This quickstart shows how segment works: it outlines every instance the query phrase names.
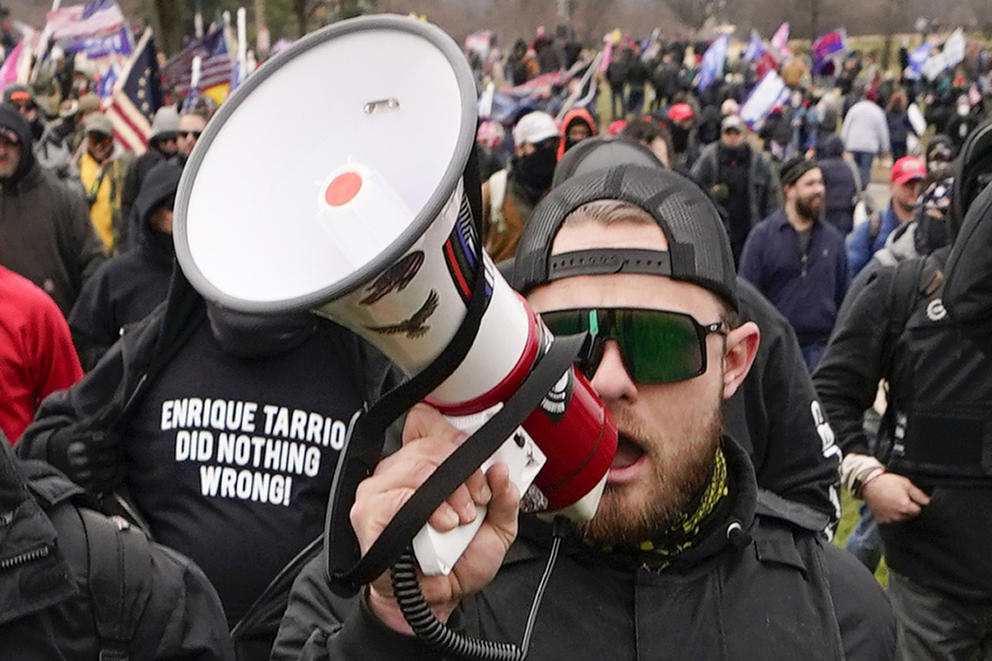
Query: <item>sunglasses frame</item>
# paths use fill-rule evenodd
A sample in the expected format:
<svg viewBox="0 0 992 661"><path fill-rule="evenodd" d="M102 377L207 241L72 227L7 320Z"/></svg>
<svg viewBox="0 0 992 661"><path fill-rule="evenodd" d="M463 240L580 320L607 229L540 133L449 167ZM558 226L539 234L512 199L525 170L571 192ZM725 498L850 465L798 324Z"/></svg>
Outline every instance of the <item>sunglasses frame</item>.
<svg viewBox="0 0 992 661"><path fill-rule="evenodd" d="M577 367L588 379L592 378L601 363L607 341L612 340L617 342L625 368L633 381L645 384L675 383L692 379L705 373L708 368L706 338L712 334L726 335L728 331L726 321L719 321L703 325L688 313L650 308L618 307L597 307L593 308L574 308L546 311L540 315L545 324L553 332L554 321L549 322L544 318L548 315L566 314L575 314L578 319L585 319L584 329L579 330L590 334L575 362ZM689 320L695 332L700 358L700 366L695 372L676 379L661 380L640 378L636 365L636 356L628 356L629 350L622 345L627 341L616 330L616 317L622 313L642 313L653 315L673 316ZM588 322L590 313L596 313L597 327L593 333ZM610 312L610 323L604 325L599 315L603 312Z"/></svg>

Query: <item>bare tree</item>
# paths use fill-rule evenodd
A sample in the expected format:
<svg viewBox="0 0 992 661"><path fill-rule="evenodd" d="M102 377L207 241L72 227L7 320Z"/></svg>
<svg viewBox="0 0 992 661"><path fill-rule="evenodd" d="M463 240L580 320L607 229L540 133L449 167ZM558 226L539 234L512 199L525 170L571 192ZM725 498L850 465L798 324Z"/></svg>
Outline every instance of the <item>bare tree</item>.
<svg viewBox="0 0 992 661"><path fill-rule="evenodd" d="M666 0L666 3L678 17L681 20L687 25L694 30L700 30L708 18L715 16L718 6L718 0Z"/></svg>

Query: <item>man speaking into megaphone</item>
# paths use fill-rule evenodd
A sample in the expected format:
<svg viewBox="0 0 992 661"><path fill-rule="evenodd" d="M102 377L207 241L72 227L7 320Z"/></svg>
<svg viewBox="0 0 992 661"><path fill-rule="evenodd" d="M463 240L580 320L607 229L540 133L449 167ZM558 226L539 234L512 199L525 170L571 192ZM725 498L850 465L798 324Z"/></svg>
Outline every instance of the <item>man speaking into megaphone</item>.
<svg viewBox="0 0 992 661"><path fill-rule="evenodd" d="M757 492L753 470L745 452L732 439L721 435L720 409L748 373L759 339L754 323L736 324L736 285L728 241L715 208L693 183L674 173L622 166L573 178L558 187L537 208L521 240L513 281L551 330L564 334L587 330L592 337L576 363L617 420L620 440L599 508L590 522L570 527L532 631L530 659L613 659L617 658L892 659L895 626L881 588L853 558L767 506ZM473 518L477 505L487 505L485 523L449 576L421 577L421 588L435 616L473 634L505 640L527 629L529 598L539 580L551 535L545 524L517 513L518 494L500 465L474 475L433 514L432 525L445 530ZM312 566L297 580L273 658L295 658L304 643L303 659L447 659L411 636L385 575L374 581L356 604L347 608L329 596L323 577ZM457 447L464 436L432 408L421 404L408 414L402 448L380 464L360 488L350 518L364 551L429 471ZM569 267L583 257L585 268Z"/></svg>

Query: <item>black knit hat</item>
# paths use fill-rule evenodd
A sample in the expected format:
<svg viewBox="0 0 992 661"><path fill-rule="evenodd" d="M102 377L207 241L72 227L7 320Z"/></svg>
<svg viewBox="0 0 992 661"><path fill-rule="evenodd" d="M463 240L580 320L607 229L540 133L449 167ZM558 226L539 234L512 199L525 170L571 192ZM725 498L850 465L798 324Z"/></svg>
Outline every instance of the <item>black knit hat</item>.
<svg viewBox="0 0 992 661"><path fill-rule="evenodd" d="M736 310L738 306L735 270L730 245L719 213L704 192L691 180L675 172L634 165L622 165L571 178L552 190L536 207L521 236L514 266L513 287L524 295L535 287L569 275L628 272L653 273L696 284L717 294ZM553 241L566 217L584 204L598 200L619 200L640 207L656 220L669 244L667 253L630 250L625 257L614 251L584 251L551 256ZM639 253L645 253L649 263L642 261Z"/></svg>

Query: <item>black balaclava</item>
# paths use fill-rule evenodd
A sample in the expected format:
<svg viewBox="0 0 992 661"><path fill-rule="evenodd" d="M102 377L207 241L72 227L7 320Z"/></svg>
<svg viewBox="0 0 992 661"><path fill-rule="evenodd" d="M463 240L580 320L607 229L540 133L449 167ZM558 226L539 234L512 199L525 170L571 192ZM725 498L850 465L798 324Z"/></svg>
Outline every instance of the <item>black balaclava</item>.
<svg viewBox="0 0 992 661"><path fill-rule="evenodd" d="M296 348L309 339L316 329L318 321L315 315L309 312L290 313L276 316L247 314L225 309L208 302L207 313L212 334L225 352L246 359L259 359L273 357Z"/></svg>
<svg viewBox="0 0 992 661"><path fill-rule="evenodd" d="M950 244L950 234L948 226L948 217L950 208L951 192L953 188L953 177L948 177L931 182L923 192L916 216L917 226L914 235L914 245L918 254L927 255L937 249Z"/></svg>
<svg viewBox="0 0 992 661"><path fill-rule="evenodd" d="M551 138L535 145L535 151L527 156L514 156L512 167L515 179L524 189L535 204L551 186L557 161L557 138Z"/></svg>
<svg viewBox="0 0 992 661"><path fill-rule="evenodd" d="M671 134L674 150L677 154L681 154L685 152L687 148L689 136L691 129L683 128L676 123L673 122L671 126Z"/></svg>

